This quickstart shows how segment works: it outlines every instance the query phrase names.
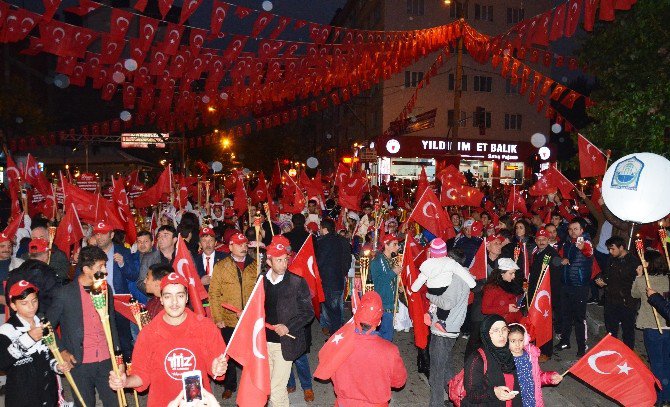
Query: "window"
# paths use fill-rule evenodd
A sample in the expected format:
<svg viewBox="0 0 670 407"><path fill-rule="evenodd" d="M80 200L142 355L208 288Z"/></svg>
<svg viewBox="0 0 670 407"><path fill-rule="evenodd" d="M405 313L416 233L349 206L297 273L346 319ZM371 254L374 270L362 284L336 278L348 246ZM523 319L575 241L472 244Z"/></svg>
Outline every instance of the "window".
<svg viewBox="0 0 670 407"><path fill-rule="evenodd" d="M516 94L520 93L520 86L521 84L519 80L516 85L512 85L512 82L510 78L506 79L506 89L505 87L506 94Z"/></svg>
<svg viewBox="0 0 670 407"><path fill-rule="evenodd" d="M480 125L480 118L484 123L484 127L489 128L491 128L491 112L489 111L484 111L483 114L483 118L478 116L477 111L474 111L472 116L473 120L473 127L479 127Z"/></svg>
<svg viewBox="0 0 670 407"><path fill-rule="evenodd" d="M489 21L493 22L493 6L486 6L475 3L474 14L475 12L474 19L476 20Z"/></svg>
<svg viewBox="0 0 670 407"><path fill-rule="evenodd" d="M410 15L424 15L424 0L407 0L407 14Z"/></svg>
<svg viewBox="0 0 670 407"><path fill-rule="evenodd" d="M507 24L515 24L523 20L524 18L524 9L522 8L507 8Z"/></svg>
<svg viewBox="0 0 670 407"><path fill-rule="evenodd" d="M449 74L449 77L448 82L449 80L448 89L451 91L455 90L455 74ZM461 80L462 78L461 89L463 91L467 91L467 83L468 85L467 79L467 75L462 75Z"/></svg>
<svg viewBox="0 0 670 407"><path fill-rule="evenodd" d="M416 87L418 84L423 78L423 72L422 72L405 71L405 82L404 86L407 88L412 87Z"/></svg>
<svg viewBox="0 0 670 407"><path fill-rule="evenodd" d="M455 124L454 115L454 110L452 109L448 111L448 126L452 128ZM466 112L465 111L461 111L461 116L459 122L459 126L464 126L466 122L467 118Z"/></svg>
<svg viewBox="0 0 670 407"><path fill-rule="evenodd" d="M475 75L474 78L474 91L483 92L492 92L492 77L488 76L481 76Z"/></svg>
<svg viewBox="0 0 670 407"><path fill-rule="evenodd" d="M468 18L468 11L467 6L464 10L463 5L463 3L459 1L452 1L450 7L450 17L453 18L461 18L462 15L464 18Z"/></svg>
<svg viewBox="0 0 670 407"><path fill-rule="evenodd" d="M504 123L504 129L507 130L521 130L522 119L522 115L518 114L505 114Z"/></svg>

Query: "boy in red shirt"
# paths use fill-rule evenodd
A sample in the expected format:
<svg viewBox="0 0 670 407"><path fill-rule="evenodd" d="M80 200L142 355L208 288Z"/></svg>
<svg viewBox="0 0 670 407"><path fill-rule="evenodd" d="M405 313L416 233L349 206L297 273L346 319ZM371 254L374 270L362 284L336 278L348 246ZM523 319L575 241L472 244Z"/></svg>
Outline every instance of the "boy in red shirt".
<svg viewBox="0 0 670 407"><path fill-rule="evenodd" d="M161 302L164 309L139 333L133 354L133 374L128 376L124 374L119 378L110 371L109 384L113 390L124 388L134 388L140 392L149 388L147 407L163 407L178 396L182 390L182 373L193 370L201 370L203 385L206 390L211 391L208 374L215 378L225 375L228 360L223 356L225 345L218 329L210 319L196 315L186 307L188 300L187 288L189 284L184 277L174 272L169 274L161 280Z"/></svg>

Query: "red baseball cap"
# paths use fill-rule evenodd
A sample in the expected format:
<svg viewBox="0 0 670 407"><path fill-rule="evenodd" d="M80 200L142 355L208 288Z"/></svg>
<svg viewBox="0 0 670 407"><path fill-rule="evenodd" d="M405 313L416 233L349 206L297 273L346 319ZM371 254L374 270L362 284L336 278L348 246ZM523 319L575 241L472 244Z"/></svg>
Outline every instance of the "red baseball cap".
<svg viewBox="0 0 670 407"><path fill-rule="evenodd" d="M40 238L33 238L29 244L29 253L34 254L38 253L42 253L48 251L49 249L47 240Z"/></svg>
<svg viewBox="0 0 670 407"><path fill-rule="evenodd" d="M209 227L203 227L200 232L199 237L208 236L216 237L216 235L213 229Z"/></svg>
<svg viewBox="0 0 670 407"><path fill-rule="evenodd" d="M477 236L478 237L482 235L483 228L483 224L479 221L474 221L471 227L471 232L473 236Z"/></svg>
<svg viewBox="0 0 670 407"><path fill-rule="evenodd" d="M381 320L383 312L383 304L380 295L374 291L369 291L364 294L354 315L354 319L357 325L364 323L369 325L372 327L376 327Z"/></svg>
<svg viewBox="0 0 670 407"><path fill-rule="evenodd" d="M239 245L248 243L248 240L244 234L240 233L237 233L230 237L229 242L230 243Z"/></svg>
<svg viewBox="0 0 670 407"><path fill-rule="evenodd" d="M498 240L501 244L504 240L504 237L496 235L489 235L491 236L487 236L486 241L488 243L490 243L496 240Z"/></svg>
<svg viewBox="0 0 670 407"><path fill-rule="evenodd" d="M94 225L93 232L94 233L107 233L113 231L114 229L104 221L99 221Z"/></svg>
<svg viewBox="0 0 670 407"><path fill-rule="evenodd" d="M39 289L33 284L25 280L21 280L14 284L10 287L9 296L10 302L14 298L21 295L24 291L32 288L35 292L39 292Z"/></svg>
<svg viewBox="0 0 670 407"><path fill-rule="evenodd" d="M266 247L266 252L268 257L279 257L288 254L288 250L289 242L287 238L278 235L273 237L270 245Z"/></svg>
<svg viewBox="0 0 670 407"><path fill-rule="evenodd" d="M12 240L11 237L3 232L1 233L0 234L0 243L2 243L7 242Z"/></svg>
<svg viewBox="0 0 670 407"><path fill-rule="evenodd" d="M181 275L175 272L173 272L162 278L160 285L161 292L167 285L172 284L178 284L183 286L188 289L188 283L186 279Z"/></svg>
<svg viewBox="0 0 670 407"><path fill-rule="evenodd" d="M393 241L399 241L400 240L396 234L386 234L383 238L381 243L384 245L385 245Z"/></svg>
<svg viewBox="0 0 670 407"><path fill-rule="evenodd" d="M545 228L540 228L536 233L535 238L544 237L549 238L549 234L546 230Z"/></svg>
<svg viewBox="0 0 670 407"><path fill-rule="evenodd" d="M318 224L315 222L308 222L306 226L308 231L314 232L318 232L319 228Z"/></svg>

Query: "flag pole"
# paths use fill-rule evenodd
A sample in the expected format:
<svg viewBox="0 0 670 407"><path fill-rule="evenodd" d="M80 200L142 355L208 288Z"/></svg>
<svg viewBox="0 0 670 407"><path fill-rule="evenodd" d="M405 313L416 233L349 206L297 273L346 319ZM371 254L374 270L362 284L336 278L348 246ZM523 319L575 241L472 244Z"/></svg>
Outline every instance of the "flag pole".
<svg viewBox="0 0 670 407"><path fill-rule="evenodd" d="M644 256L644 247L643 242L640 238L635 241L636 246L642 265L645 279L647 288L651 288L647 268L647 263ZM652 307L653 312L658 330L661 335L663 334L663 330L662 330L658 314L655 308Z"/></svg>
<svg viewBox="0 0 670 407"><path fill-rule="evenodd" d="M667 232L664 227L660 227L658 233L659 231L659 235L665 256L669 269L670 269L670 258L667 245Z"/></svg>

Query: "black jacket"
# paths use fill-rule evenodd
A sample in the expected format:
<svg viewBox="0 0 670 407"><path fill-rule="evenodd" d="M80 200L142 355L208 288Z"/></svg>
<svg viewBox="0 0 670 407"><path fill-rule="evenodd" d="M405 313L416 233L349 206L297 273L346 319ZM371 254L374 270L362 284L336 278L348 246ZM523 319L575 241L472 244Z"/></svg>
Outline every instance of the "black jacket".
<svg viewBox="0 0 670 407"><path fill-rule="evenodd" d="M545 254L551 257L548 270L550 281L552 297L557 300L560 298L561 278L560 267L562 259L558 254L558 253L552 246L548 245L544 250L540 251L536 248L535 248L533 253L529 254L530 267L529 274L528 299L534 298L534 294L538 283Z"/></svg>
<svg viewBox="0 0 670 407"><path fill-rule="evenodd" d="M628 308L635 309L639 306L639 299L634 299L631 295L632 284L637 276L636 268L641 264L639 258L629 251L624 257L610 257L609 266L598 275L607 284L604 288L604 299L606 304L617 305L623 305Z"/></svg>
<svg viewBox="0 0 670 407"><path fill-rule="evenodd" d="M195 255L194 260L198 274L202 278L205 274L205 268L204 261L202 253ZM215 251L213 252L214 258L214 264L228 256L225 252ZM213 272L213 266L211 271Z"/></svg>
<svg viewBox="0 0 670 407"><path fill-rule="evenodd" d="M307 348L307 341L305 335L305 327L311 322L314 317L314 313L312 305L310 292L306 281L301 277L286 270L282 284L283 289L279 293L277 301L277 311L278 323L285 325L288 329L290 334L295 336L295 340L286 336L280 337L283 358L288 361L294 361L303 354ZM262 276L264 285L271 284L264 273Z"/></svg>
<svg viewBox="0 0 670 407"><path fill-rule="evenodd" d="M77 361L81 361L83 356L84 325L83 318L82 302L78 279L74 279L71 283L57 289L53 297L53 302L47 313L47 318L51 323L54 328L61 326L61 339L57 339L61 352L65 350L69 351ZM117 333L113 299L107 303L110 324L113 341L115 345L119 346L119 339ZM74 369L81 365L81 363L75 365Z"/></svg>
<svg viewBox="0 0 670 407"><path fill-rule="evenodd" d="M466 358L464 370L464 377L463 382L466 394L460 406L499 406L504 407L507 403L498 399L495 394L493 388L499 386L506 386L503 373L493 356L486 352L486 370L484 367L484 362L479 351L474 351ZM522 407L521 393L512 399L512 407ZM513 390L520 391L519 382L514 372L515 380Z"/></svg>
<svg viewBox="0 0 670 407"><path fill-rule="evenodd" d="M305 231L303 226L302 229L295 228L289 232L282 234L290 241L292 251L297 253L310 235L306 230Z"/></svg>
<svg viewBox="0 0 670 407"><path fill-rule="evenodd" d="M21 280L25 280L34 284L39 290L38 296L39 302L39 312L45 313L51 305L54 292L60 285L57 284L56 277L54 269L42 261L34 259L30 259L25 261L22 265L9 273L6 284L5 293L6 303L9 304L9 291L11 286ZM14 314L13 309L10 313Z"/></svg>
<svg viewBox="0 0 670 407"><path fill-rule="evenodd" d="M34 341L27 333L28 328L14 314L8 321L0 327L0 370L7 372L7 378L5 400L5 406L31 407L36 406L56 406L58 398L55 371L56 362L45 344L41 341Z"/></svg>
<svg viewBox="0 0 670 407"><path fill-rule="evenodd" d="M316 242L316 259L324 290L339 291L343 291L345 280L351 265L351 247L348 241L344 238L334 233L329 233L320 237Z"/></svg>

